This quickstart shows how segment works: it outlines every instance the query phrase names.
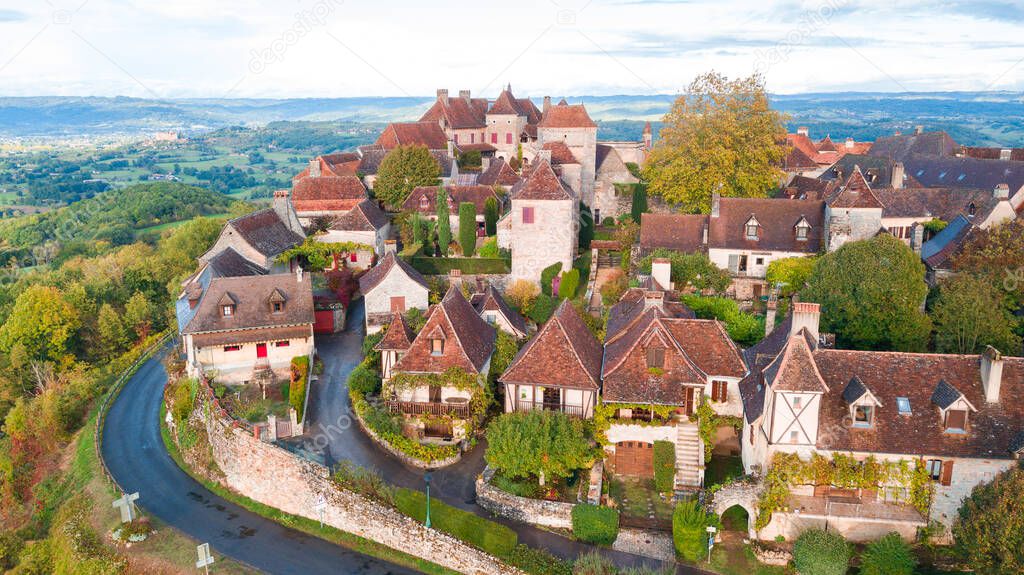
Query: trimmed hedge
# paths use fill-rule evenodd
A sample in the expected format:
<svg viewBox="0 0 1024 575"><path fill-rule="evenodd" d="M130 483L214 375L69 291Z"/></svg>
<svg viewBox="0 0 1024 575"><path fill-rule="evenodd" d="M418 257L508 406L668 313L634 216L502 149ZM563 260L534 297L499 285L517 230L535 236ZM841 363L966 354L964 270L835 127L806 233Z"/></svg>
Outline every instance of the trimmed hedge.
<svg viewBox="0 0 1024 575"><path fill-rule="evenodd" d="M476 207L474 203L464 202L459 205L459 243L464 257L470 257L474 255L476 247Z"/></svg>
<svg viewBox="0 0 1024 575"><path fill-rule="evenodd" d="M860 575L913 575L916 569L917 561L911 548L898 533L892 532L883 537L868 544L861 556Z"/></svg>
<svg viewBox="0 0 1024 575"><path fill-rule="evenodd" d="M553 280L562 270L562 262L557 262L541 271L541 281L540 279L542 293L549 296L555 295L552 293L553 287Z"/></svg>
<svg viewBox="0 0 1024 575"><path fill-rule="evenodd" d="M574 268L567 271L562 274L558 293L559 297L569 299L575 297L580 281L580 270L575 268Z"/></svg>
<svg viewBox="0 0 1024 575"><path fill-rule="evenodd" d="M838 534L817 529L810 529L800 534L793 547L794 566L801 575L845 575L848 569L851 555L851 548L844 538Z"/></svg>
<svg viewBox="0 0 1024 575"><path fill-rule="evenodd" d="M366 365L365 361L356 366L350 374L348 380L348 388L358 391L364 395L376 393L381 389L381 379L373 369Z"/></svg>
<svg viewBox="0 0 1024 575"><path fill-rule="evenodd" d="M619 525L619 512L612 508L586 504L577 504L572 511L572 521L573 533L576 538L585 542L602 545L611 545L617 537Z"/></svg>
<svg viewBox="0 0 1024 575"><path fill-rule="evenodd" d="M406 259L416 270L425 275L447 275L452 269L459 269L465 274L506 274L510 272L507 260L500 258L460 258L456 257L438 258L417 256Z"/></svg>
<svg viewBox="0 0 1024 575"><path fill-rule="evenodd" d="M512 554L518 543L517 534L508 527L460 509L448 505L436 498L431 498L431 523L432 527L468 543L496 557L506 557ZM423 492L399 487L395 491L394 502L396 507L400 512L421 522L425 522L426 508L426 497Z"/></svg>
<svg viewBox="0 0 1024 575"><path fill-rule="evenodd" d="M675 444L669 441L655 441L653 445L654 482L656 491L660 493L665 493L672 492L674 488L675 469L676 459Z"/></svg>
<svg viewBox="0 0 1024 575"><path fill-rule="evenodd" d="M310 360L309 356L300 356L292 359L291 366L291 383L289 389L289 404L296 410L297 416L297 421L303 421L304 413L303 413L306 394L307 380L309 372L309 368Z"/></svg>

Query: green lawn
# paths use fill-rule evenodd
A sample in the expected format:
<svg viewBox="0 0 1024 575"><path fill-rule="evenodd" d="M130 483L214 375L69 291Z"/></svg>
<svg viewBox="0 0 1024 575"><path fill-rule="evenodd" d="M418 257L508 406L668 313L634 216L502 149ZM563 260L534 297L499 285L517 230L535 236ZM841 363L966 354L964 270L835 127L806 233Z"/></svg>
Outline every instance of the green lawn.
<svg viewBox="0 0 1024 575"><path fill-rule="evenodd" d="M431 499L431 526L483 550L496 557L508 557L514 550L518 542L516 533L509 528L471 513L448 505L436 499ZM423 523L426 517L426 495L422 492L409 489L396 489L395 504L399 511Z"/></svg>
<svg viewBox="0 0 1024 575"><path fill-rule="evenodd" d="M611 477L609 485L609 495L621 513L625 516L642 519L665 521L671 521L674 505L671 501L665 499L655 491L653 479L641 479L618 477Z"/></svg>
<svg viewBox="0 0 1024 575"><path fill-rule="evenodd" d="M751 548L738 541L718 543L713 550L709 567L715 572L725 575L788 575L794 572L786 567L765 565L758 562Z"/></svg>

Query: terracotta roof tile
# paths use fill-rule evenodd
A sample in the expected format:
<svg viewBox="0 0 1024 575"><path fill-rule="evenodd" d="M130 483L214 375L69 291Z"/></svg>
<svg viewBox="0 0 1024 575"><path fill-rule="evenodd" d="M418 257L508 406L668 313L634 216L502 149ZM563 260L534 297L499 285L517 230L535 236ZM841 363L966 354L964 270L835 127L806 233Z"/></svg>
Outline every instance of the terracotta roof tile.
<svg viewBox="0 0 1024 575"><path fill-rule="evenodd" d="M544 160L540 160L533 165L528 175L514 186L510 193L511 199L540 200L572 200L575 196L565 183L555 174L550 164Z"/></svg>
<svg viewBox="0 0 1024 575"><path fill-rule="evenodd" d="M398 351L406 351L410 347L415 335L401 313L395 313L386 331L384 336L373 349L380 351L387 350Z"/></svg>
<svg viewBox="0 0 1024 575"><path fill-rule="evenodd" d="M210 258L207 263L211 270L213 277L232 277L254 275L264 275L268 273L268 270L240 255L237 251L230 247L228 247Z"/></svg>
<svg viewBox="0 0 1024 575"><path fill-rule="evenodd" d="M641 226L639 240L640 247L646 250L652 250L658 248L664 248L689 253L702 252L706 250L704 243L704 230L708 222L708 216L697 214L665 214L643 213L641 219Z"/></svg>
<svg viewBox="0 0 1024 575"><path fill-rule="evenodd" d="M586 326L573 306L564 299L552 316L520 351L500 378L503 383L515 383L559 387L579 388L595 390L599 388L602 356L601 345Z"/></svg>
<svg viewBox="0 0 1024 575"><path fill-rule="evenodd" d="M210 283L194 316L183 330L182 334L244 330L260 328L303 325L308 326L313 324L313 304L310 274L303 274L301 282L295 273L214 278ZM269 298L276 292L282 294L285 303L283 312L272 313ZM221 302L232 302L236 307L231 315L226 317L222 313Z"/></svg>
<svg viewBox="0 0 1024 575"><path fill-rule="evenodd" d="M397 257L392 251L383 257L378 264L359 277L360 291L365 295L375 288L394 270L398 270L403 273L412 281L419 284L426 289L430 288L425 278L416 270L411 265Z"/></svg>
<svg viewBox="0 0 1024 575"><path fill-rule="evenodd" d="M497 201L499 200L492 187L485 185L471 185L467 186L450 185L444 187L449 196L450 214L458 214L460 203L471 203L475 205L477 215L484 214L486 200L493 197ZM436 204L437 186L418 186L412 191L403 204L402 211L416 211L426 215L436 215Z"/></svg>
<svg viewBox="0 0 1024 575"><path fill-rule="evenodd" d="M824 202L808 200L791 200L748 198L721 198L719 217L709 217L709 247L718 248L784 251L800 253L816 253L821 249L824 229ZM745 227L752 215L759 224L758 239L748 239ZM796 225L804 219L810 225L807 240L797 240Z"/></svg>
<svg viewBox="0 0 1024 575"><path fill-rule="evenodd" d="M503 158L499 158L491 161L487 169L482 172L477 179L477 183L481 185L499 185L507 187L512 187L521 180L520 176L513 170Z"/></svg>
<svg viewBox="0 0 1024 575"><path fill-rule="evenodd" d="M436 121L443 119L454 129L461 129L482 128L486 127L485 115L486 105L486 99L467 99L460 97L449 97L436 100L432 106L420 117L420 122Z"/></svg>
<svg viewBox="0 0 1024 575"><path fill-rule="evenodd" d="M578 162L567 145L559 141L554 142L548 142L543 145L543 149L551 151L551 164L578 164Z"/></svg>
<svg viewBox="0 0 1024 575"><path fill-rule="evenodd" d="M500 293L492 286L488 286L484 293L472 294L471 303L478 314L482 314L486 311L495 311L501 314L518 333L517 337L525 337L528 333L526 321L520 314L510 307Z"/></svg>
<svg viewBox="0 0 1024 575"><path fill-rule="evenodd" d="M585 108L582 104L575 105L561 104L553 106L543 113L541 120L538 125L542 128L596 128L597 126L590 117Z"/></svg>
<svg viewBox="0 0 1024 575"><path fill-rule="evenodd" d="M390 221L386 213L381 210L373 200L365 199L346 213L334 219L330 226L330 230L345 231L376 231L385 227Z"/></svg>
<svg viewBox="0 0 1024 575"><path fill-rule="evenodd" d="M289 229L272 208L267 208L229 221L226 225L231 227L250 245L259 252L268 257L274 257L299 244L304 240L304 237Z"/></svg>
<svg viewBox="0 0 1024 575"><path fill-rule="evenodd" d="M448 140L444 132L435 120L425 122L416 122L394 123L389 124L379 136L375 144L387 150L403 145L422 145L431 150L447 150Z"/></svg>
<svg viewBox="0 0 1024 575"><path fill-rule="evenodd" d="M433 307L424 327L413 341L408 351L394 366L395 372L418 373L441 373L451 368L459 368L469 373L481 373L494 350L496 330L482 319L464 297L459 289L451 287L440 303ZM431 339L439 337L444 340L443 353L436 356L431 353Z"/></svg>
<svg viewBox="0 0 1024 575"><path fill-rule="evenodd" d="M296 212L339 211L346 211L351 209L361 201L367 198L367 192L360 179L352 174L347 176L331 176L309 177L296 181L293 185L291 200Z"/></svg>

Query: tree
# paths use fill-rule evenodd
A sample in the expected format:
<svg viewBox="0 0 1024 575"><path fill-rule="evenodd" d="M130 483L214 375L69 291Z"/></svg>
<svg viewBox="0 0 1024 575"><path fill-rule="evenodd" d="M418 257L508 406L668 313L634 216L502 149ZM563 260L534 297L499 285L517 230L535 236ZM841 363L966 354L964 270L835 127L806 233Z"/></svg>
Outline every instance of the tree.
<svg viewBox="0 0 1024 575"><path fill-rule="evenodd" d="M468 202L464 202L459 205L459 243L464 257L473 257L476 245L476 208L475 204Z"/></svg>
<svg viewBox="0 0 1024 575"><path fill-rule="evenodd" d="M646 184L639 183L633 185L632 189L631 208L631 216L634 222L640 224L642 215L648 211L647 189Z"/></svg>
<svg viewBox="0 0 1024 575"><path fill-rule="evenodd" d="M496 198L492 197L488 197L485 201L484 213L485 221L485 232L487 236L496 236L496 225L499 218L499 210Z"/></svg>
<svg viewBox="0 0 1024 575"><path fill-rule="evenodd" d="M953 268L959 272L970 272L987 279L996 287L1005 290L1008 303L1016 308L1024 307L1024 218L1018 218L984 230L979 230L971 235L960 252L953 260Z"/></svg>
<svg viewBox="0 0 1024 575"><path fill-rule="evenodd" d="M793 555L793 562L796 569L801 575L843 575L847 572L851 555L851 550L849 545L841 535L817 529L808 529L799 536L794 544Z"/></svg>
<svg viewBox="0 0 1024 575"><path fill-rule="evenodd" d="M797 292L804 288L813 271L816 260L815 256L808 257L798 256L773 260L769 263L766 273L766 280L769 285L782 284L780 291L781 295L787 296Z"/></svg>
<svg viewBox="0 0 1024 575"><path fill-rule="evenodd" d="M40 285L32 285L19 295L10 314L0 329L0 350L9 353L16 345L21 347L29 359L58 361L67 351L71 339L81 324L78 312L69 305L58 288Z"/></svg>
<svg viewBox="0 0 1024 575"><path fill-rule="evenodd" d="M498 377L506 370L519 350L519 343L514 336L503 330L498 329L495 342L495 350L492 357L488 376L492 386L496 386Z"/></svg>
<svg viewBox="0 0 1024 575"><path fill-rule="evenodd" d="M961 354L971 354L981 352L987 344L1005 352L1014 354L1020 350L1022 340L1013 330L1019 323L1007 307L1005 294L990 282L971 273L962 273L942 282L939 287L939 292L931 311L931 316L934 324L936 351Z"/></svg>
<svg viewBox="0 0 1024 575"><path fill-rule="evenodd" d="M129 300L125 307L124 321L127 328L131 330L137 341L141 341L148 337L153 324L152 318L157 314L147 297L141 292L136 292Z"/></svg>
<svg viewBox="0 0 1024 575"><path fill-rule="evenodd" d="M645 273L650 274L654 259L670 259L670 273L671 279L679 290L684 290L687 286L692 287L700 292L711 291L718 293L724 292L731 283L731 278L726 270L720 268L711 262L707 255L700 253L687 253L661 248L657 248L640 262L640 269Z"/></svg>
<svg viewBox="0 0 1024 575"><path fill-rule="evenodd" d="M631 258L631 250L639 234L639 224L628 219L619 224L613 232L613 239L619 244L621 252L620 259L620 265L625 273L629 273Z"/></svg>
<svg viewBox="0 0 1024 575"><path fill-rule="evenodd" d="M835 333L839 346L845 348L876 350L923 351L927 345L931 328L929 318L920 310L929 289L924 281L924 266L919 257L903 242L885 233L870 239L845 244L836 251L820 257L815 265L807 287L801 294L803 300L821 303L822 330Z"/></svg>
<svg viewBox="0 0 1024 575"><path fill-rule="evenodd" d="M672 526L673 540L676 553L685 560L691 562L697 562L707 556L708 538L707 527L716 523L715 518L708 515L698 502L692 500L680 502L673 511Z"/></svg>
<svg viewBox="0 0 1024 575"><path fill-rule="evenodd" d="M563 299L569 299L574 298L580 284L580 270L576 268L572 268L562 273L559 285L558 296Z"/></svg>
<svg viewBox="0 0 1024 575"><path fill-rule="evenodd" d="M487 434L488 447L485 456L486 462L509 478L537 478L540 485L544 485L547 479L568 477L574 470L586 468L593 462L594 454L584 433L583 423L560 412L538 410L536 411L508 413L499 417L488 427Z"/></svg>
<svg viewBox="0 0 1024 575"><path fill-rule="evenodd" d="M400 146L387 153L381 162L373 189L374 196L385 203L390 210L397 211L414 188L421 186L434 186L439 184L440 170L437 162L426 147L421 145Z"/></svg>
<svg viewBox="0 0 1024 575"><path fill-rule="evenodd" d="M513 282L507 289L504 295L510 304L525 315L541 291L535 283L524 279L520 279Z"/></svg>
<svg viewBox="0 0 1024 575"><path fill-rule="evenodd" d="M868 544L861 557L860 575L914 575L917 561L911 549L898 533L892 532L883 537Z"/></svg>
<svg viewBox="0 0 1024 575"><path fill-rule="evenodd" d="M968 562L975 572L981 575L994 575L1006 573L1019 573L1024 571L1024 511L1019 503L1024 499L1024 469L1014 468L999 475L991 482L977 485L963 502L952 529L958 553Z"/></svg>
<svg viewBox="0 0 1024 575"><path fill-rule="evenodd" d="M595 233L595 223L593 219L593 215L589 207L581 201L579 204L579 213L580 223L578 237L579 246L581 250L589 250Z"/></svg>
<svg viewBox="0 0 1024 575"><path fill-rule="evenodd" d="M437 188L435 206L437 218L437 233L440 255L445 256L449 256L449 246L452 240L449 199L447 192L440 184Z"/></svg>
<svg viewBox="0 0 1024 575"><path fill-rule="evenodd" d="M707 213L710 209L712 194L716 192L726 197L765 197L769 190L776 188L783 173L780 166L787 150L778 144L785 139L784 116L770 108L763 78L758 75L732 80L713 71L697 77L664 117L660 138L646 161L643 173L649 192L679 206L683 211Z"/></svg>
<svg viewBox="0 0 1024 575"><path fill-rule="evenodd" d="M106 357L113 357L120 353L126 347L130 337L119 313L108 303L104 303L100 308L97 323L98 334Z"/></svg>

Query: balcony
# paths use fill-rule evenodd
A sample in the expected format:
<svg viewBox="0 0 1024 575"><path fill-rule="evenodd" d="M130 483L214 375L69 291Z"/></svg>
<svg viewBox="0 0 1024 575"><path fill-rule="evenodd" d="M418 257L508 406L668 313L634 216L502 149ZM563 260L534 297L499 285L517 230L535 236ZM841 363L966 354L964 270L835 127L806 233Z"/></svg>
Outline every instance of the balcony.
<svg viewBox="0 0 1024 575"><path fill-rule="evenodd" d="M519 400L515 406L515 411L522 412L526 412L538 410L555 411L563 412L571 417L584 418L584 407L577 405L563 405L556 403L535 402L523 400Z"/></svg>
<svg viewBox="0 0 1024 575"><path fill-rule="evenodd" d="M459 403L451 402L416 402L392 400L387 402L389 410L393 413L401 413L407 415L424 415L443 416L450 415L460 419L469 419L471 412L468 400Z"/></svg>

